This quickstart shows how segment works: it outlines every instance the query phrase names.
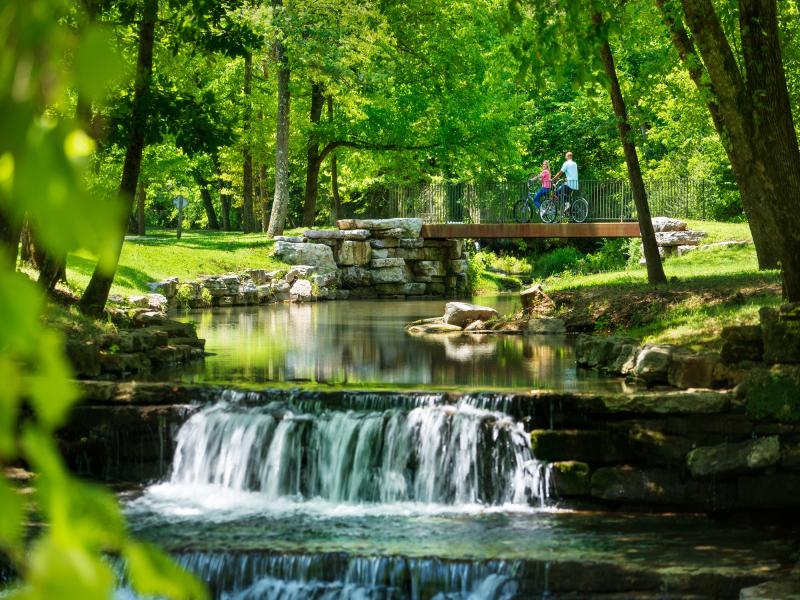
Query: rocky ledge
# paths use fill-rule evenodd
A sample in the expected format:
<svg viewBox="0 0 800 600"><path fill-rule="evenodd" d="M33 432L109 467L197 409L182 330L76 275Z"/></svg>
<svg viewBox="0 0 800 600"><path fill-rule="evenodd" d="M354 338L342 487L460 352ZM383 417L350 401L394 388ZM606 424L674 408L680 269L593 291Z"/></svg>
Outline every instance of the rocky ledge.
<svg viewBox="0 0 800 600"><path fill-rule="evenodd" d="M160 298L170 306L198 308L217 306L236 306L285 302L307 302L355 298L441 297L447 295L465 295L467 291L467 264L461 240L425 239L420 237L422 222L419 218L372 220L349 219L337 221L337 230L308 230L301 236L279 236L275 237L274 256L290 266L281 270L251 269L241 273L205 276L187 282L174 277L150 284L153 294L126 299L127 305L142 306L160 302Z"/></svg>

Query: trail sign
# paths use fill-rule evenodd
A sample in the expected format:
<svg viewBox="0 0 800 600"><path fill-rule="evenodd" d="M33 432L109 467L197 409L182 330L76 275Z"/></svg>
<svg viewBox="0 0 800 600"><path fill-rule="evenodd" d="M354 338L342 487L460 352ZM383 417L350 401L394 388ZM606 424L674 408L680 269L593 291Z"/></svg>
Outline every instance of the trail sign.
<svg viewBox="0 0 800 600"><path fill-rule="evenodd" d="M181 238L181 234L183 217L183 211L188 205L188 199L182 195L179 195L173 199L173 203L178 210L177 240Z"/></svg>

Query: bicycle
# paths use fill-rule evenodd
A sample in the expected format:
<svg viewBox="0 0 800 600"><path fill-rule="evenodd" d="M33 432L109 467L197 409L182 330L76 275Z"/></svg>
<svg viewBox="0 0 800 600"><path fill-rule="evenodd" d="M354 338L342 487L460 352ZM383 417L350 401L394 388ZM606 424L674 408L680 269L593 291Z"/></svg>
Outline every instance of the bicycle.
<svg viewBox="0 0 800 600"><path fill-rule="evenodd" d="M548 223L554 223L559 215L562 220L565 218L577 223L581 223L585 221L588 216L588 203L584 197L577 196L578 190L571 190L567 193L563 194L559 192L565 185L563 181L553 188L549 197L541 204L540 213L543 222ZM562 204L562 196L566 196L566 204Z"/></svg>
<svg viewBox="0 0 800 600"><path fill-rule="evenodd" d="M513 208L513 217L516 223L529 223L535 213L539 212L541 220L544 220L541 214L541 210L544 205L544 201L539 205L533 200L537 192L528 185L528 190L527 195L518 201Z"/></svg>

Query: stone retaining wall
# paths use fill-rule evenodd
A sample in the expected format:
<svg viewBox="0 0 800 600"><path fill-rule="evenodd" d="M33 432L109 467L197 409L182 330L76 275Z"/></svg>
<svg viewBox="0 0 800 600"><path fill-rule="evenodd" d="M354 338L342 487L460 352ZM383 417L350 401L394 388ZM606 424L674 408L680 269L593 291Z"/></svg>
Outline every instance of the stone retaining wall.
<svg viewBox="0 0 800 600"><path fill-rule="evenodd" d="M465 296L468 290L467 265L461 240L420 239L421 219L399 219L365 220L350 219L338 221L338 230L307 230L302 237L276 236L274 251L276 257L291 266L284 270L251 269L242 273L200 277L195 280L182 282L176 277L151 284L152 291L165 297L170 306L183 306L197 308L216 306L236 306L290 301L301 302L355 298L387 298Z"/></svg>

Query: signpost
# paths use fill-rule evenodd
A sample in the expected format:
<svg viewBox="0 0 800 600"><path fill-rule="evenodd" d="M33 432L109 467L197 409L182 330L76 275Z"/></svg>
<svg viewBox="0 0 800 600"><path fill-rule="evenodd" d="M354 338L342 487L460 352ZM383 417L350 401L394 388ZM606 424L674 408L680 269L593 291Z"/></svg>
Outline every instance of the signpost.
<svg viewBox="0 0 800 600"><path fill-rule="evenodd" d="M188 199L182 195L178 195L178 196L174 198L173 203L178 210L177 238L177 239L181 239L182 224L183 218L183 211L188 205Z"/></svg>

